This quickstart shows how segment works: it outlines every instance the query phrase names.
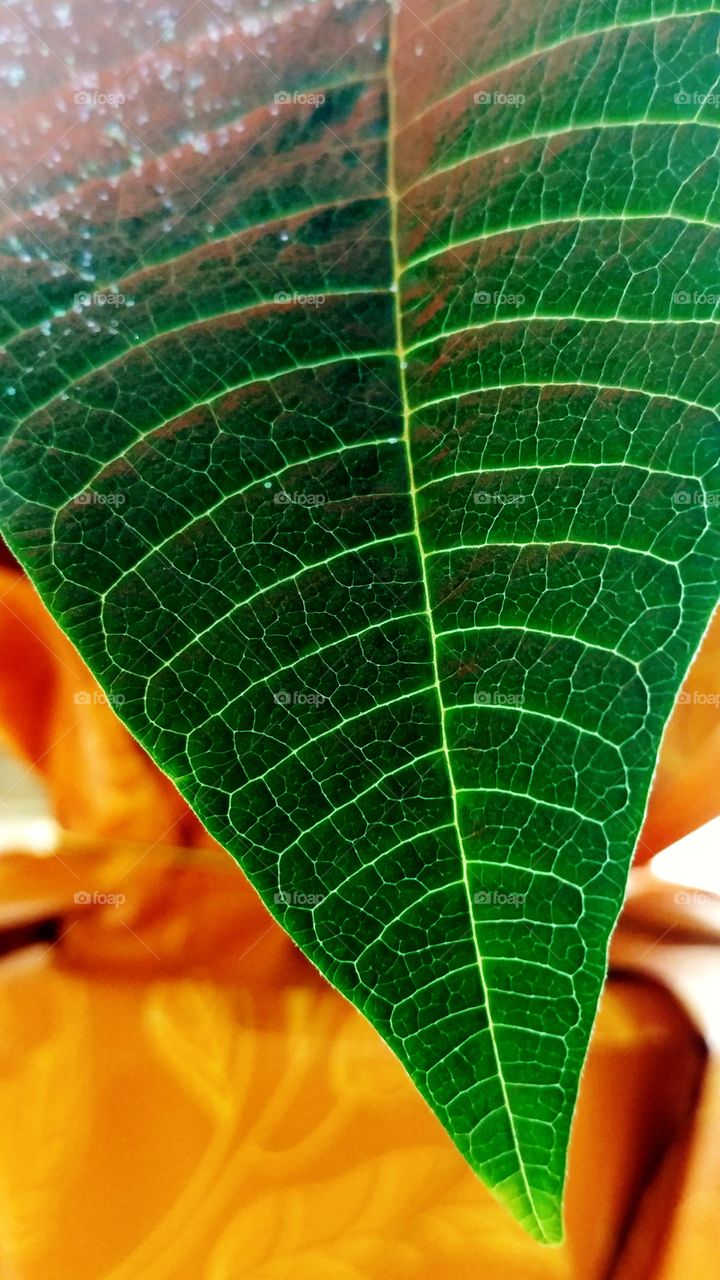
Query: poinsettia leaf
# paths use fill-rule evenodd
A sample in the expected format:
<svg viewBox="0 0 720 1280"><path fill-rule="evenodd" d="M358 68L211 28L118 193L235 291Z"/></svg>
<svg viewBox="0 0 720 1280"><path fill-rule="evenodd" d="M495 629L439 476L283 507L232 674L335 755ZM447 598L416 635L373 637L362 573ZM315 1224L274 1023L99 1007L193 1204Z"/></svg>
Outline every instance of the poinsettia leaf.
<svg viewBox="0 0 720 1280"><path fill-rule="evenodd" d="M664 724L718 597L719 525L718 161L717 14L684 0L458 2L343 0L264 5L121 6L114 0L81 0L40 24L32 5L7 10L4 135L1 512L4 535L123 719L245 871L273 913L319 968L378 1028L472 1165L538 1239L559 1240L568 1140L579 1080Z"/></svg>

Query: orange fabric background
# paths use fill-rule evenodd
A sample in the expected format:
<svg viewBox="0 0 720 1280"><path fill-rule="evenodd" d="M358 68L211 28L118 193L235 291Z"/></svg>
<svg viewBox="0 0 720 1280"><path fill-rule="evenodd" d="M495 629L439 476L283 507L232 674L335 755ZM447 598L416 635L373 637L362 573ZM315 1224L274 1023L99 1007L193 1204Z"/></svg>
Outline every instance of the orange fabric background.
<svg viewBox="0 0 720 1280"><path fill-rule="evenodd" d="M586 1071L571 1153L567 1243L549 1251L527 1239L471 1173L381 1040L357 1012L323 982L271 920L250 887L99 698L99 689L24 580L0 571L0 737L40 773L66 835L56 856L6 855L0 859L0 910L5 923L50 916L57 922L57 939L5 958L0 975L0 1259L12 1280L326 1280L602 1280L619 1259L645 1186L667 1149L687 1127L703 1065L703 1048L668 995L635 980L609 982ZM667 736L639 856L644 856L720 810L706 782L720 757L719 730L703 705L679 705ZM720 627L715 624L687 687L707 688L717 664ZM80 894L121 894L119 906L77 903ZM645 1255L640 1271L623 1271L624 1280L651 1280Z"/></svg>

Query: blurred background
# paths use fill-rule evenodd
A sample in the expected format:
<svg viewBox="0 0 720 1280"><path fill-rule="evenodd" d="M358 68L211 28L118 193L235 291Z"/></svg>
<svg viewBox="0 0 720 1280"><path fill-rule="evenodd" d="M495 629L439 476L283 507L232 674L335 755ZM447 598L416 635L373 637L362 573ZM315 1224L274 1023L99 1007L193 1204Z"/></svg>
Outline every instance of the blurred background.
<svg viewBox="0 0 720 1280"><path fill-rule="evenodd" d="M92 678L6 552L0 574L0 1275L11 1280L368 1280L561 1280L691 1280L712 1273L720 1198L720 866L716 852L720 820L720 620L712 626L680 697L666 736L585 1074L571 1152L565 1245L547 1250L528 1239L472 1174L382 1041L356 1011L327 986L275 925L231 859L209 838L172 787L123 728Z"/></svg>

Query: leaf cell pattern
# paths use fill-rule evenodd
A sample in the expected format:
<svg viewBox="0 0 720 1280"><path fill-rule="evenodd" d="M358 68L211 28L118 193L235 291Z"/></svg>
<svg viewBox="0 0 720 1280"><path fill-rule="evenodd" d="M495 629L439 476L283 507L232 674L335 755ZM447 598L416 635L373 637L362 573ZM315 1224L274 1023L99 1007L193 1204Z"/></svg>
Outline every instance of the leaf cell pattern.
<svg viewBox="0 0 720 1280"><path fill-rule="evenodd" d="M567 1144L578 1084L663 727L717 599L719 542L718 143L717 7L678 0L436 2L302 1L275 9L154 6L119 18L112 0L78 0L72 29L84 28L82 49L62 24L43 33L55 56L41 60L21 9L7 16L22 54L2 129L4 152L0 514L7 539L126 722L244 869L270 909L319 968L378 1028L472 1165L538 1239L559 1240Z"/></svg>

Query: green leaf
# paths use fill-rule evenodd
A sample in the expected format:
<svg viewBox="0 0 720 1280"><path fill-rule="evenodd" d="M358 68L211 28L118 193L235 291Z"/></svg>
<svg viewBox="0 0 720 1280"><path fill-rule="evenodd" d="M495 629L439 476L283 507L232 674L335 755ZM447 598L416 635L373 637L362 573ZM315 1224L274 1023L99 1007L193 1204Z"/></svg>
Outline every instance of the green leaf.
<svg viewBox="0 0 720 1280"><path fill-rule="evenodd" d="M44 56L22 11L7 12L29 64L15 75L3 236L2 527L13 549L128 725L250 877L269 908L317 966L378 1028L472 1165L538 1239L558 1241L570 1119L663 726L718 596L719 522L718 164L717 15L685 0L569 4L568 0L404 4L319 0L223 20L201 4L168 26L168 7L87 6L81 49L62 25L40 33L54 56Z"/></svg>

